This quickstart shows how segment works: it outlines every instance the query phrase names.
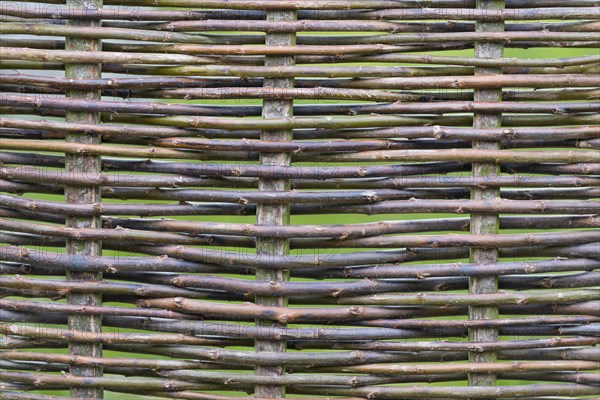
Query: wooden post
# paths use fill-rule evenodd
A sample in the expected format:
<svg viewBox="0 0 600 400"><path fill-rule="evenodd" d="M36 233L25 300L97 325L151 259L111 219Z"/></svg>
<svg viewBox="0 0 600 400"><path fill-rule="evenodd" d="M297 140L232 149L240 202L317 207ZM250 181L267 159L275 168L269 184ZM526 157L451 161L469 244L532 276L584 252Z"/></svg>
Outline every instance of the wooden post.
<svg viewBox="0 0 600 400"><path fill-rule="evenodd" d="M495 214L472 214L471 219L471 234L495 234L499 232L499 216ZM470 293L477 294L495 293L498 289L498 276L483 276L481 277L471 277L469 284ZM475 42L475 58L503 58L503 43ZM498 249L487 249L471 247L471 262L481 264L492 264L498 262ZM498 330L494 328L471 328L469 332L469 340L476 342L498 342ZM498 128L501 124L501 115L489 113L475 113L473 124L474 128ZM499 317L498 306L470 306L469 311L469 318L474 320L483 319L495 319ZM488 177L500 175L500 165L496 163L473 163L472 172L473 177ZM498 102L502 100L502 88L497 89L475 90L474 95L474 101ZM469 374L469 386L495 386L496 376L492 374ZM500 197L500 188L483 189L473 188L470 195L473 200L487 200ZM504 30L504 22L489 22L476 22L476 32L498 32ZM505 5L505 0L477 0L477 8L481 10L494 10L503 9ZM494 352L482 352L480 353L470 353L470 362L494 362L498 355ZM481 141L475 140L472 144L472 148L486 150L498 150L502 148L499 141ZM475 67L475 75L502 74L502 68L491 67Z"/></svg>
<svg viewBox="0 0 600 400"><path fill-rule="evenodd" d="M65 167L68 174L95 174L100 172L101 164L100 157L91 155L69 153L65 154ZM101 242L89 240L70 240L66 241L67 255L84 265L91 259L101 256ZM83 203L88 204L100 201L100 186L65 186L65 196L67 203ZM65 68L65 77L76 79L95 79L101 77L101 64L84 64L66 63ZM102 316L74 314L68 316L69 330L101 332ZM90 343L69 343L69 354L75 355L101 357L103 347L95 340L94 335L90 334ZM97 39L87 39L66 37L65 50L70 51L101 51L101 41ZM66 217L66 226L76 228L101 228L101 215L91 215L82 217ZM68 304L97 306L102 303L101 293L69 293L67 297ZM96 112L88 112L66 111L65 120L74 123L99 124L100 114ZM67 132L66 142L89 144L100 144L100 135L86 132ZM69 370L74 376L95 377L103 375L102 367L72 365ZM71 396L81 398L103 398L103 390L99 388L71 387ZM93 10L102 8L102 0L67 0L67 6L73 9ZM95 272L75 271L67 270L68 280L81 281L102 280L102 273ZM84 99L89 102L98 101L101 97L99 91L67 90L66 97L74 99ZM101 21L82 21L69 21L70 26L100 27Z"/></svg>
<svg viewBox="0 0 600 400"><path fill-rule="evenodd" d="M257 224L268 225L287 225L290 221L290 204L272 205L257 204ZM257 238L257 255L267 258L289 254L289 239ZM262 117L267 118L284 118L293 116L293 100L272 99L263 101ZM289 191L291 182L287 179L273 179L265 178L259 180L258 191ZM278 46L295 45L296 33L267 33L265 41L266 46ZM290 165L291 161L291 153L261 153L260 158L261 165L273 165L277 166ZM255 396L270 398L280 398L285 396L285 385L255 385ZM289 273L281 270L265 269L256 269L256 279L260 281L279 282L289 279ZM286 352L286 341L260 340L255 340L255 348L256 352ZM292 141L294 132L290 130L273 130L261 132L261 139L267 141ZM267 11L267 21L291 21L296 20L298 14L294 11ZM294 65L294 56L265 56L265 66L272 67ZM294 87L294 78L274 79L264 79L264 88L283 89ZM287 306L287 299L282 297L255 296L255 304L274 306ZM281 375L285 373L285 366L255 366L256 375ZM277 327L282 324L258 319L256 323L260 326Z"/></svg>

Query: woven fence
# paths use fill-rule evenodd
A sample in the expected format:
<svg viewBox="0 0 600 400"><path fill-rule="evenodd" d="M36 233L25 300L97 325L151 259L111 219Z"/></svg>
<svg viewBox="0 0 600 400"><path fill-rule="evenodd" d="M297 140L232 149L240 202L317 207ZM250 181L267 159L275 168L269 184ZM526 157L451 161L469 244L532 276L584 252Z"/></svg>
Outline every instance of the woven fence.
<svg viewBox="0 0 600 400"><path fill-rule="evenodd" d="M600 215L600 126L600 1L591 0L135 0L1 1L0 148L0 399L157 399L224 400L236 398L355 399L597 399L600 392Z"/></svg>

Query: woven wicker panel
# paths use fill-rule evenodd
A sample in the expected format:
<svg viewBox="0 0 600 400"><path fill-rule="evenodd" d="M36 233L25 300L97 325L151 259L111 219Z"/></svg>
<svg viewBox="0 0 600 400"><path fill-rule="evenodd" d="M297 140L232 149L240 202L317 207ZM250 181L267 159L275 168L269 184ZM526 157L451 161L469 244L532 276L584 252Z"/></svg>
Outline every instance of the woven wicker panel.
<svg viewBox="0 0 600 400"><path fill-rule="evenodd" d="M592 0L53 0L47 2L1 1L0 194L0 399L180 399L225 400L234 398L391 399L597 399L600 383L600 329L599 190L600 1Z"/></svg>

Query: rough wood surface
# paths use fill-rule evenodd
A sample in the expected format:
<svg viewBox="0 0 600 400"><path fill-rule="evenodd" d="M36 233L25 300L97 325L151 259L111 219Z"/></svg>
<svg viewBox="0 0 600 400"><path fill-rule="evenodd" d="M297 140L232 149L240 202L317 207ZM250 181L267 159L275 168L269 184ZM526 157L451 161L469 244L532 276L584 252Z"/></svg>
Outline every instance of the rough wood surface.
<svg viewBox="0 0 600 400"><path fill-rule="evenodd" d="M596 0L135 0L48 0L12 2L0 5L0 343L0 398L22 400L165 398L194 400L275 399L482 399L561 400L597 397L599 380L600 277L598 200L600 196L600 55L600 3Z"/></svg>
<svg viewBox="0 0 600 400"><path fill-rule="evenodd" d="M258 226L263 225L273 226L290 225L290 204L264 204L258 203L256 211L256 219ZM289 256L289 240L285 238L266 237L256 237L257 256L261 259L271 260L276 256ZM262 111L262 117L279 119L293 117L293 100L277 99L263 100ZM289 179L273 179L268 177L258 179L258 190L270 192L288 192L291 186ZM260 164L264 166L289 166L291 162L291 154L287 152L260 153ZM256 269L256 280L269 282L271 286L289 279L289 272L285 270ZM255 397L280 398L285 396L285 385L274 385L256 384L254 392ZM265 37L265 46L295 46L295 33L268 33ZM270 130L261 132L260 140L267 142L291 142L293 138L292 130ZM294 87L294 78L271 78L264 79L263 88L267 93L279 89L287 90ZM285 352L287 345L285 341L257 340L254 345L257 352ZM271 366L255 366L256 375L266 375L274 378L266 378L267 382L277 382L277 377L285 374L285 365L275 365ZM287 307L288 303L287 298L279 296L255 296L255 302L258 306L277 307ZM276 68L294 65L294 56L266 56L265 61L265 67ZM291 21L296 20L296 11L268 11L266 17L268 22ZM263 319L259 317L256 321L258 326L279 328L285 326L285 321L279 322L273 322L272 318Z"/></svg>
<svg viewBox="0 0 600 400"><path fill-rule="evenodd" d="M499 234L499 216L495 214L472 214L471 219L471 234ZM495 294L498 289L498 280L497 276L470 277L469 293L480 294ZM498 249L472 247L470 258L471 262L484 265L498 263ZM499 43L477 42L475 46L475 56L481 58L503 58L503 45ZM476 113L474 116L473 127L478 129L495 128L501 127L501 118L500 114ZM495 342L499 341L498 330L491 328L471 328L469 332L469 340L476 342ZM473 177L497 177L500 173L500 167L498 163L473 163ZM497 319L499 315L498 307L492 307L469 306L469 318L477 320L482 319ZM496 188L475 188L471 190L471 200L493 200L500 197L500 190ZM475 90L474 95L474 101L498 102L502 100L501 95L501 88L494 90ZM492 374L483 375L471 373L469 377L469 385L474 386L485 386L494 385L496 381L496 376ZM495 32L504 30L504 22L487 22L477 22L475 28L477 32ZM505 6L505 0L477 0L477 8L484 10L502 10ZM472 352L470 356L470 361L477 362L495 362L497 357L496 352L484 352L478 353ZM473 148L487 150L501 150L501 142L476 140L473 143ZM502 68L494 68L476 67L474 75L481 75L502 74Z"/></svg>
<svg viewBox="0 0 600 400"><path fill-rule="evenodd" d="M95 342L94 335L102 329L102 315L92 315L70 314L68 318L69 329L93 332L89 336L89 341L69 344L69 354L75 356L83 356L102 357L102 345ZM67 174L80 173L87 175L100 172L101 161L98 156L83 154L65 154L65 169ZM67 255L73 260L78 259L85 260L98 258L102 253L101 241L87 241L67 239L65 244ZM89 204L101 201L100 186L65 186L64 191L66 203ZM65 67L65 77L70 80L101 78L101 66L97 64L87 64L67 63ZM77 51L94 52L101 51L101 41L97 39L89 39L65 37L65 51ZM102 302L102 293L71 293L67 295L67 304L81 306L99 306ZM93 215L89 217L66 216L65 221L66 226L72 228L99 228L101 224L101 215ZM98 124L100 119L100 113L66 110L65 121L69 123ZM101 136L83 131L66 133L65 139L67 143L99 145L101 141ZM67 279L75 281L96 281L102 279L102 272L67 269ZM92 104L101 99L99 91L70 90L65 93L67 102L77 98ZM71 364L69 372L75 376L92 377L102 376L102 366L84 366ZM102 388L71 387L71 396L85 398L103 398ZM102 0L86 1L78 0L67 0L67 6L76 9L102 9ZM99 30L100 21L70 21L68 26L81 27L89 27Z"/></svg>

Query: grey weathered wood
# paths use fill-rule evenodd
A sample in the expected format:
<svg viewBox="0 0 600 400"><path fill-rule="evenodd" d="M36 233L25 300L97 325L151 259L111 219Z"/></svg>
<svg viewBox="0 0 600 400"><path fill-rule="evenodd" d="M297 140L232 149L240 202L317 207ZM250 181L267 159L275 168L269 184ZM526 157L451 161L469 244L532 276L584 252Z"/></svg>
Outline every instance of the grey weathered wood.
<svg viewBox="0 0 600 400"><path fill-rule="evenodd" d="M471 214L471 233L478 234L493 234L499 232L499 216L495 214ZM469 287L470 293L479 294L495 293L498 289L498 279L495 275L494 276L471 277ZM475 44L475 56L479 58L503 58L503 44L480 42ZM492 264L498 262L498 249L471 248L471 261L480 264ZM495 114L474 113L473 128L498 128L501 124L501 115ZM474 328L469 330L469 340L476 342L493 342L498 341L498 330L493 328ZM499 317L498 306L470 306L469 311L469 319L495 319ZM473 163L472 174L475 177L500 175L500 165L496 163ZM482 101L495 102L502 101L502 88L487 90L476 90L474 94L475 101ZM471 192L471 198L475 200L488 200L500 197L500 188L473 188ZM469 385L474 386L487 386L496 384L496 376L492 374L469 374ZM495 32L504 30L504 22L476 22L476 32ZM496 10L505 8L505 0L477 0L477 9ZM494 362L497 358L497 354L493 352L470 353L470 362ZM497 150L501 149L501 144L496 141L473 141L473 149ZM501 74L503 68L475 67L475 75Z"/></svg>
<svg viewBox="0 0 600 400"><path fill-rule="evenodd" d="M275 204L263 205L259 204L256 211L257 219L257 224L272 225L288 225L290 221L290 204ZM280 256L289 254L289 239L256 238L257 255L264 257ZM263 101L262 117L267 118L285 118L293 115L293 100L272 99ZM278 179L260 178L258 184L259 191L290 191L290 181L286 179ZM281 153L261 153L260 158L261 165L275 165L280 166L291 165L291 153ZM255 393L256 397L276 398L285 397L285 385L255 385ZM289 273L283 270L256 269L256 279L260 281L278 282L289 279ZM295 33L272 33L266 35L265 44L269 46L276 46L295 45ZM255 348L256 352L286 352L286 341L255 340ZM261 131L261 139L267 141L290 141L294 138L292 130ZM298 14L294 11L267 11L267 21L291 21L296 20ZM294 56L265 56L265 66L272 67L294 65ZM294 78L274 79L265 79L263 87L268 88L294 88ZM280 306L287 306L287 299L283 297L256 296L255 301L257 305ZM285 366L255 366L256 375L272 375L277 376L285 374ZM277 327L283 325L277 322L257 319L256 324L260 326Z"/></svg>
<svg viewBox="0 0 600 400"><path fill-rule="evenodd" d="M94 174L100 171L100 157L82 154L65 154L65 168L68 173ZM67 203L94 203L100 201L100 186L65 186L65 196ZM67 254L74 258L95 258L101 255L101 242L97 241L69 240L66 243ZM74 314L68 316L69 329L94 332L101 332L102 315L80 315ZM65 68L65 78L84 79L101 78L101 64L74 64L66 63ZM69 351L71 355L100 357L102 353L102 345L94 341L94 335L90 334L90 342L69 343ZM66 37L65 50L76 51L101 51L101 41L97 39L87 39ZM102 295L95 293L70 293L67 297L67 303L75 305L88 305L94 306L102 304ZM101 215L94 215L89 217L67 217L65 222L68 227L83 228L101 228ZM67 122L91 124L98 124L101 116L96 112L88 112L66 111L65 118ZM100 144L100 135L83 132L70 132L66 134L66 142L89 144ZM71 387L71 396L81 398L103 398L103 388L93 387L88 388L84 387ZM75 365L71 365L70 373L76 376L95 377L103 375L102 367ZM97 272L67 271L67 279L78 281L102 280L102 274ZM74 9L98 9L102 7L102 0L68 0L66 5ZM100 100L100 92L96 90L89 91L69 90L66 94L68 98L96 101ZM100 27L101 21L69 21L69 25L95 27Z"/></svg>

